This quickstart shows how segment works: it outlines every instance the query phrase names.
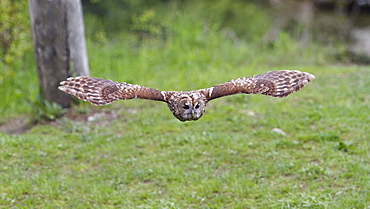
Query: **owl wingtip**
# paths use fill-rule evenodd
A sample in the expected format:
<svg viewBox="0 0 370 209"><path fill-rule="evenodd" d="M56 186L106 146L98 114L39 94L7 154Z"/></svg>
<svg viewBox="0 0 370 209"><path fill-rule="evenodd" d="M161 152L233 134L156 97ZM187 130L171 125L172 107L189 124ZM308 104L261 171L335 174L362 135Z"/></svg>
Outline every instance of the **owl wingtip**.
<svg viewBox="0 0 370 209"><path fill-rule="evenodd" d="M66 87L64 86L59 86L58 89L62 91L66 91ZM62 83L61 81L61 85L64 85Z"/></svg>
<svg viewBox="0 0 370 209"><path fill-rule="evenodd" d="M313 74L306 72L302 72L298 70L293 70L293 72L301 73L307 76L307 78L308 82L309 82L315 79L316 78ZM288 71L290 70L285 70Z"/></svg>
<svg viewBox="0 0 370 209"><path fill-rule="evenodd" d="M315 79L316 78L313 74L307 73L308 75L308 80L309 82Z"/></svg>

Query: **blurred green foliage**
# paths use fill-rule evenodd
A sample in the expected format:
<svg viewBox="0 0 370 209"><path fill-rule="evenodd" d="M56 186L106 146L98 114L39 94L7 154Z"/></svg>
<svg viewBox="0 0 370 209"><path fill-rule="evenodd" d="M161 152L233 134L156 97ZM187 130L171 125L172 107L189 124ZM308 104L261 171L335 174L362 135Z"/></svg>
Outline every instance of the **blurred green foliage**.
<svg viewBox="0 0 370 209"><path fill-rule="evenodd" d="M154 9L148 9L150 10L146 10L140 15L133 15L132 18L132 24L131 29L135 32L139 34L141 38L145 38L146 36L157 35L160 33L160 28L154 23L152 23L153 18L155 17L156 13Z"/></svg>
<svg viewBox="0 0 370 209"><path fill-rule="evenodd" d="M21 102L24 95L28 95L29 90L33 88L23 84L23 78L29 79L32 78L32 74L27 74L30 72L25 72L25 67L29 67L27 65L33 64L32 58L25 56L26 53L31 51L32 44L29 19L29 15L27 7L27 1L0 0L0 5L0 93L2 96L3 101L0 106L0 114L19 105Z"/></svg>
<svg viewBox="0 0 370 209"><path fill-rule="evenodd" d="M263 4L252 1L230 0L213 1L209 0L197 1L196 0L182 1L175 0L157 1L142 0L136 1L125 0L105 1L82 0L85 16L85 20L89 26L87 29L87 34L101 34L103 30L110 39L121 32L136 32L142 39L142 36L162 35L161 37L167 37L171 31L171 27L168 23L173 17L175 13L184 13L189 14L200 22L206 22L210 27L216 25L219 30L223 29L232 31L234 37L247 38L254 40L263 36L270 24L269 8Z"/></svg>
<svg viewBox="0 0 370 209"><path fill-rule="evenodd" d="M60 117L64 114L66 113L67 109L63 109L61 106L56 103L53 102L53 103L46 100L41 93L39 93L35 101L31 100L27 102L31 108L32 112L32 119L31 123L36 123L40 122L44 120L54 120ZM38 91L41 92L41 91L42 90Z"/></svg>
<svg viewBox="0 0 370 209"><path fill-rule="evenodd" d="M6 66L19 64L18 60L22 57L25 52L31 48L32 44L31 38L30 29L29 17L27 7L27 1L2 0L0 3L0 39L1 43L0 56L2 64Z"/></svg>

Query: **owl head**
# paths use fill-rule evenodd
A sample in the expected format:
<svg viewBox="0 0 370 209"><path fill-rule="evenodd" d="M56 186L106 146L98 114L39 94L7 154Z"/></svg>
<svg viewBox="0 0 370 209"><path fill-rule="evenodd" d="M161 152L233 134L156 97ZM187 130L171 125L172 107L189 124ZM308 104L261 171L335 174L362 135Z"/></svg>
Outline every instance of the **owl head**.
<svg viewBox="0 0 370 209"><path fill-rule="evenodd" d="M204 113L205 112L206 102L203 95L201 93L197 92L178 92L180 93L176 93L176 95L172 95L172 99L169 100L168 105L171 111L176 118L183 122L186 121L194 120L198 120Z"/></svg>

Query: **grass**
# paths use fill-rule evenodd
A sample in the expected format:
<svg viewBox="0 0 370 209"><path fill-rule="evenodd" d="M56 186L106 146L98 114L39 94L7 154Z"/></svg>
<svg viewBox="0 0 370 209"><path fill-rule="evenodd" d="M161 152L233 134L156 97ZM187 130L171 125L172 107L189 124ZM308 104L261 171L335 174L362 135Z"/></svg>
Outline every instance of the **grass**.
<svg viewBox="0 0 370 209"><path fill-rule="evenodd" d="M235 95L210 102L206 113L199 121L182 123L172 116L165 104L152 101L134 100L118 102L106 107L93 108L88 104L81 104L68 116L51 123L39 124L20 136L0 133L0 207L7 208L332 208L370 208L370 174L368 125L370 121L369 67L337 65L325 61L325 51L311 47L305 51L283 37L276 50L271 50L241 41L237 44L216 30L204 34L202 25L190 24L188 19L180 30L173 32L178 35L165 42L145 41L138 47L133 44L108 43L104 44L88 43L91 75L121 81L140 84L158 89L189 90L211 86L234 78L262 73L269 70L296 69L313 73L317 78L302 90L284 99L271 98L260 95ZM12 117L30 116L30 109L22 98L29 94L36 96L37 81L34 75L29 79L24 79L36 71L29 59L26 71L16 71L20 77L9 83L4 90L7 94L2 105L8 109L2 112L2 124L6 124ZM283 130L286 135L272 131L274 127ZM13 98L8 94L18 91L19 97Z"/></svg>

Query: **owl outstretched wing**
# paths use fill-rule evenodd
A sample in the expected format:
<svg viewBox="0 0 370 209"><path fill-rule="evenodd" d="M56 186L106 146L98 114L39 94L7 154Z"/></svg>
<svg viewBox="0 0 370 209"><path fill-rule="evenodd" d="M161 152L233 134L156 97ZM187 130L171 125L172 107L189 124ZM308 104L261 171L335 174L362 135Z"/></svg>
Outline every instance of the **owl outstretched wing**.
<svg viewBox="0 0 370 209"><path fill-rule="evenodd" d="M297 71L281 70L283 71L272 71L252 77L247 77L235 79L209 88L186 92L166 91L162 91L138 85L130 84L97 78L84 76L68 78L67 80L60 83L59 89L80 99L91 103L95 105L104 105L109 104L117 100L140 99L146 99L166 102L173 115L181 121L198 120L204 114L206 105L208 101L221 97L240 93L253 94L262 94L274 97L284 97L303 88L306 84L315 79L313 75L308 73Z"/></svg>
<svg viewBox="0 0 370 209"><path fill-rule="evenodd" d="M315 79L314 75L305 72L285 70L279 71L271 71L260 75L256 75L253 77L247 77L235 79L222 84L220 84L204 90L208 91L208 100L210 100L225 96L230 95L241 93L252 94L263 94L268 96L277 97L285 97L292 93L296 92L303 88L306 84Z"/></svg>
<svg viewBox="0 0 370 209"><path fill-rule="evenodd" d="M137 85L120 82L116 82L109 80L102 79L93 77L83 76L78 77L71 77L66 80L61 82L58 89L67 93L75 96L80 99L91 103L95 105L106 105L111 103L117 100L140 99L147 99L151 100L164 101L164 98L162 94L159 90Z"/></svg>

